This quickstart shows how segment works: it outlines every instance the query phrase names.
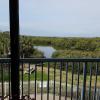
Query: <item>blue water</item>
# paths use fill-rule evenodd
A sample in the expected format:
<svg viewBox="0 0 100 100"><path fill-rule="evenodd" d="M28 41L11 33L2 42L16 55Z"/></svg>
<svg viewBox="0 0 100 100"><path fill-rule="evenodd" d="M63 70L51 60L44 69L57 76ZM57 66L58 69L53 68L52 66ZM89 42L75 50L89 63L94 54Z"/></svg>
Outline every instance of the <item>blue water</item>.
<svg viewBox="0 0 100 100"><path fill-rule="evenodd" d="M57 50L55 49L51 46L34 46L34 48L39 50L39 51L43 52L45 57L47 58L51 58L53 53Z"/></svg>

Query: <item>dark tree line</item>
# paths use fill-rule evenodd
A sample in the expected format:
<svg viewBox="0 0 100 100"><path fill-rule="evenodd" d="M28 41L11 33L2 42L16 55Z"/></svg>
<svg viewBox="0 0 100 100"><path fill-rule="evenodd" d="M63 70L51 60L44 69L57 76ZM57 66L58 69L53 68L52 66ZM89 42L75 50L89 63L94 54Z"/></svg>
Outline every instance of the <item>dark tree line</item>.
<svg viewBox="0 0 100 100"><path fill-rule="evenodd" d="M49 37L31 37L32 40L35 45L51 45L57 49L74 50L91 51L100 50L100 38L63 38Z"/></svg>

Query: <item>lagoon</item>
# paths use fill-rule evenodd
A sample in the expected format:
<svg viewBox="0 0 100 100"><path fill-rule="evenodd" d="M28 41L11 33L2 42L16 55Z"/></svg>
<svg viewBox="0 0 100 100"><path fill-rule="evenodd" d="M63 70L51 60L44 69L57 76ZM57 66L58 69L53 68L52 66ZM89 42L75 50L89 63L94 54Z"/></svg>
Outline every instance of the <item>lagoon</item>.
<svg viewBox="0 0 100 100"><path fill-rule="evenodd" d="M51 46L34 46L34 48L44 53L44 56L47 58L52 58L52 54L57 50L55 49Z"/></svg>

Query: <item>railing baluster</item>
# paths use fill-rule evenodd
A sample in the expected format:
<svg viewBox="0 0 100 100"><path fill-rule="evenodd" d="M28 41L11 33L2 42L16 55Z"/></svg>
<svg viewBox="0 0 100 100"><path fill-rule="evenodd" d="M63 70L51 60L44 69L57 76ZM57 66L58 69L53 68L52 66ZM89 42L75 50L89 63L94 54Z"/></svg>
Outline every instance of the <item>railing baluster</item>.
<svg viewBox="0 0 100 100"><path fill-rule="evenodd" d="M22 75L22 88L21 86L22 90L22 100L23 98L23 72L24 68L23 63L22 61L22 73L21 71Z"/></svg>
<svg viewBox="0 0 100 100"><path fill-rule="evenodd" d="M60 64L60 81L59 94L59 100L61 100L61 94L62 96L61 91L62 79L62 61Z"/></svg>
<svg viewBox="0 0 100 100"><path fill-rule="evenodd" d="M91 100L91 89L92 77L92 64L90 64L90 77L89 90L89 100Z"/></svg>
<svg viewBox="0 0 100 100"><path fill-rule="evenodd" d="M73 99L73 85L74 73L74 61L72 64L72 77L71 90L71 100Z"/></svg>
<svg viewBox="0 0 100 100"><path fill-rule="evenodd" d="M80 61L78 64L78 68L77 81L77 95L76 100L80 99L79 98L79 84L80 72Z"/></svg>
<svg viewBox="0 0 100 100"><path fill-rule="evenodd" d="M42 61L42 64L41 68L42 66L41 71L41 75L42 73L41 78L41 100L43 100L43 63Z"/></svg>
<svg viewBox="0 0 100 100"><path fill-rule="evenodd" d="M50 63L48 61L48 78L47 89L47 100L49 100L49 79L50 81L49 77L50 67Z"/></svg>
<svg viewBox="0 0 100 100"><path fill-rule="evenodd" d="M55 86L56 76L56 61L54 64L54 85L53 96L53 100L55 100L55 88L56 84Z"/></svg>
<svg viewBox="0 0 100 100"><path fill-rule="evenodd" d="M66 91L65 100L67 100L67 91L68 93L67 89L68 79L68 61L66 64Z"/></svg>
<svg viewBox="0 0 100 100"><path fill-rule="evenodd" d="M37 88L37 81L36 83L37 79L37 65L35 63L35 100L36 100Z"/></svg>
<svg viewBox="0 0 100 100"><path fill-rule="evenodd" d="M86 81L87 69L87 62L85 62L83 68L83 78L84 76L83 81L83 87L82 96L82 100L85 100L86 88Z"/></svg>
<svg viewBox="0 0 100 100"><path fill-rule="evenodd" d="M94 100L96 100L96 95L97 85L97 81L98 69L98 63L96 63L96 74L95 79L95 83L94 96Z"/></svg>
<svg viewBox="0 0 100 100"><path fill-rule="evenodd" d="M1 76L2 88L2 100L3 100L4 96L4 79L3 74L4 76L3 69L3 65L1 63Z"/></svg>
<svg viewBox="0 0 100 100"><path fill-rule="evenodd" d="M11 69L10 71L11 67L10 69L10 64L8 64L8 70L9 76L8 74L9 78L8 77L9 81L9 100L10 100L10 98L11 94L10 96L11 88L10 82L11 80Z"/></svg>
<svg viewBox="0 0 100 100"><path fill-rule="evenodd" d="M30 62L28 65L28 100L30 100Z"/></svg>

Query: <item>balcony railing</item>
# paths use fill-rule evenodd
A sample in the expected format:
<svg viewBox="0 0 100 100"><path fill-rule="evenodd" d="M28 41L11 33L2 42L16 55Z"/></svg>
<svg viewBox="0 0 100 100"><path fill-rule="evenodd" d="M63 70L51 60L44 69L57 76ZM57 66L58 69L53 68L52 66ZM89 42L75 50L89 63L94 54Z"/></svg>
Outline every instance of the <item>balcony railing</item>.
<svg viewBox="0 0 100 100"><path fill-rule="evenodd" d="M100 69L100 59L45 59L27 58L23 58L25 59L20 59L20 67L19 71L20 75L20 99L25 100L34 100L100 100L100 73L99 75ZM11 92L11 69L10 67L11 59L7 58L2 59L1 57L0 62L0 100L11 100L12 95Z"/></svg>

